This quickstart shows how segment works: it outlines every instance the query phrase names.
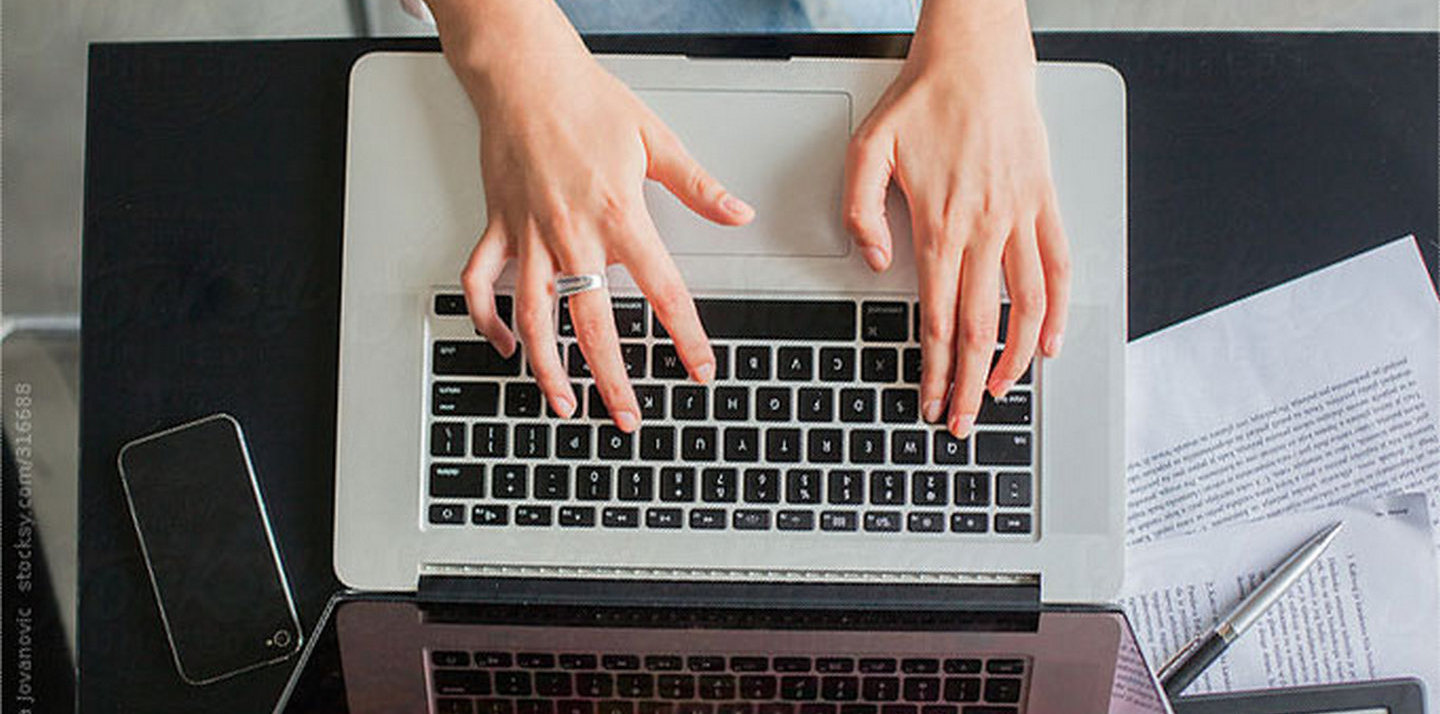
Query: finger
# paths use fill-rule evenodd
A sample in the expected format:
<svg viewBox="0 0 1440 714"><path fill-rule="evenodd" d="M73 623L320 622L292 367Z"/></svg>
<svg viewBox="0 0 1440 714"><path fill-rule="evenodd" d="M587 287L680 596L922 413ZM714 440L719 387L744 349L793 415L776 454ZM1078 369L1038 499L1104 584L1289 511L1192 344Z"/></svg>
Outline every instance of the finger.
<svg viewBox="0 0 1440 714"><path fill-rule="evenodd" d="M917 262L920 303L920 338L922 353L921 399L923 418L930 423L939 422L943 417L946 394L951 382L954 365L955 329L960 270L960 250L957 241L948 241L942 230L927 230L925 220L914 220L913 229L916 255L921 257Z"/></svg>
<svg viewBox="0 0 1440 714"><path fill-rule="evenodd" d="M1016 227L1006 245L1003 256L1003 267L1010 304L1004 351L989 379L987 389L995 399L1002 397L1024 373L1033 358L1047 306L1045 280L1032 223Z"/></svg>
<svg viewBox="0 0 1440 714"><path fill-rule="evenodd" d="M578 344L595 380L595 385L615 425L625 432L632 432L639 426L639 409L624 366L609 293L604 288L575 294L567 298ZM579 261L575 265L562 266L566 273L574 275L604 273L606 262L603 256L596 255Z"/></svg>
<svg viewBox="0 0 1440 714"><path fill-rule="evenodd" d="M1068 247L1068 241L1061 222L1056 201L1053 196L1038 218L1036 224L1038 252L1045 278L1047 303L1045 317L1040 333L1041 352L1048 358L1057 357L1061 351L1068 313L1071 276L1071 260Z"/></svg>
<svg viewBox="0 0 1440 714"><path fill-rule="evenodd" d="M674 343L676 350L692 379L703 384L710 382L715 374L715 356L697 312L693 299L648 215L642 213L631 221L631 240L615 242L621 247L619 257L648 300L658 320L663 324Z"/></svg>
<svg viewBox="0 0 1440 714"><path fill-rule="evenodd" d="M516 347L515 336L498 315L494 292L494 283L503 270L508 259L508 239L496 223L491 223L475 246L461 275L461 281L466 297L469 312L476 329L489 340L496 350L506 357L513 355Z"/></svg>
<svg viewBox="0 0 1440 714"><path fill-rule="evenodd" d="M531 369L541 390L545 393L553 411L563 418L572 417L578 403L559 356L552 317L555 302L550 287L555 274L549 253L537 236L528 240L521 251L516 300L516 323L521 338L525 344Z"/></svg>
<svg viewBox="0 0 1440 714"><path fill-rule="evenodd" d="M885 213L885 201L894 167L894 145L887 135L867 131L863 128L851 139L847 153L843 207L847 230L853 235L868 265L875 271L884 271L890 263L892 254L892 239Z"/></svg>
<svg viewBox="0 0 1440 714"><path fill-rule="evenodd" d="M721 225L743 225L754 218L754 210L748 204L727 192L686 150L678 138L667 128L662 125L647 129L642 135L648 157L647 176L659 182L694 212Z"/></svg>
<svg viewBox="0 0 1440 714"><path fill-rule="evenodd" d="M958 361L951 398L948 428L957 438L967 435L974 424L993 354L998 326L1000 269L999 250L1002 240L979 240L962 254L957 347Z"/></svg>

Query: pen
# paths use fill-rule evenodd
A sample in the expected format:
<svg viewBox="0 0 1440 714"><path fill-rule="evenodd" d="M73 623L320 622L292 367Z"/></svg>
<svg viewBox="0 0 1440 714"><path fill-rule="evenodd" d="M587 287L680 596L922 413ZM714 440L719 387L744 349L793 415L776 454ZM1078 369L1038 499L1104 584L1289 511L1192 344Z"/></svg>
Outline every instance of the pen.
<svg viewBox="0 0 1440 714"><path fill-rule="evenodd" d="M1215 625L1199 634L1165 663L1157 675L1167 695L1172 698L1177 696L1223 654L1231 643L1242 634L1257 620L1298 580L1332 542L1341 529L1342 523L1337 522L1313 536L1293 552L1256 588Z"/></svg>

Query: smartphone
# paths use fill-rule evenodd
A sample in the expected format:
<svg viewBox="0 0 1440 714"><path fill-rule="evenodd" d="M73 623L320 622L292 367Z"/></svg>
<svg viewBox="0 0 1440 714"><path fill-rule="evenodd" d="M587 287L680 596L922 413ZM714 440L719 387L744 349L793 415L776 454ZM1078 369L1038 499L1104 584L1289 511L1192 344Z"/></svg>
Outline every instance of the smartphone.
<svg viewBox="0 0 1440 714"><path fill-rule="evenodd" d="M174 662L181 679L192 685L204 685L287 659L301 647L302 632L240 424L228 414L214 414L131 441L120 450L117 461L123 487Z"/></svg>

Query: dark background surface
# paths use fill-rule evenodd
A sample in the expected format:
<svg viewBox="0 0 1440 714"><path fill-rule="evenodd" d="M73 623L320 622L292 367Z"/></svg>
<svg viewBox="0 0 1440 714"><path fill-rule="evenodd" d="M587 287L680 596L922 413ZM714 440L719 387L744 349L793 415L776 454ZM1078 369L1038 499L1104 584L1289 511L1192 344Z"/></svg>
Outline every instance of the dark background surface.
<svg viewBox="0 0 1440 714"><path fill-rule="evenodd" d="M242 423L304 627L312 627L337 583L331 571L334 417L347 80L353 59L372 49L436 49L427 39L96 45L90 59L84 236L80 542L80 698L85 711L268 711L290 669L279 665L198 689L181 684L171 661L114 465L119 447L133 438L210 413L227 411ZM1416 233L1434 279L1437 220L1436 36L1432 34L1085 34L1039 35L1041 59L1098 60L1119 68L1128 85L1130 336L1137 337L1409 233ZM904 52L904 39L813 36L791 41L811 53ZM677 50L673 39L591 38L594 49ZM718 41L691 40L691 47L714 50ZM782 45L771 41L749 45L764 53Z"/></svg>

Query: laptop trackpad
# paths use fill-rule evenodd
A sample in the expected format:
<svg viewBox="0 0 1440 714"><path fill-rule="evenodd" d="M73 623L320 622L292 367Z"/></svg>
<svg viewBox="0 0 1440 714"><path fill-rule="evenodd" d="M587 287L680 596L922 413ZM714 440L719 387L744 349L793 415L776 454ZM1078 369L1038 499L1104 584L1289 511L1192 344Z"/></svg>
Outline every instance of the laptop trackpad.
<svg viewBox="0 0 1440 714"><path fill-rule="evenodd" d="M644 196L661 234L674 255L845 256L850 244L840 217L844 158L850 131L852 98L845 92L790 91L686 90L650 89L636 92L681 139L691 154L732 193L749 202L757 210L754 222L741 228L723 228L697 216L655 182L647 182Z"/></svg>

